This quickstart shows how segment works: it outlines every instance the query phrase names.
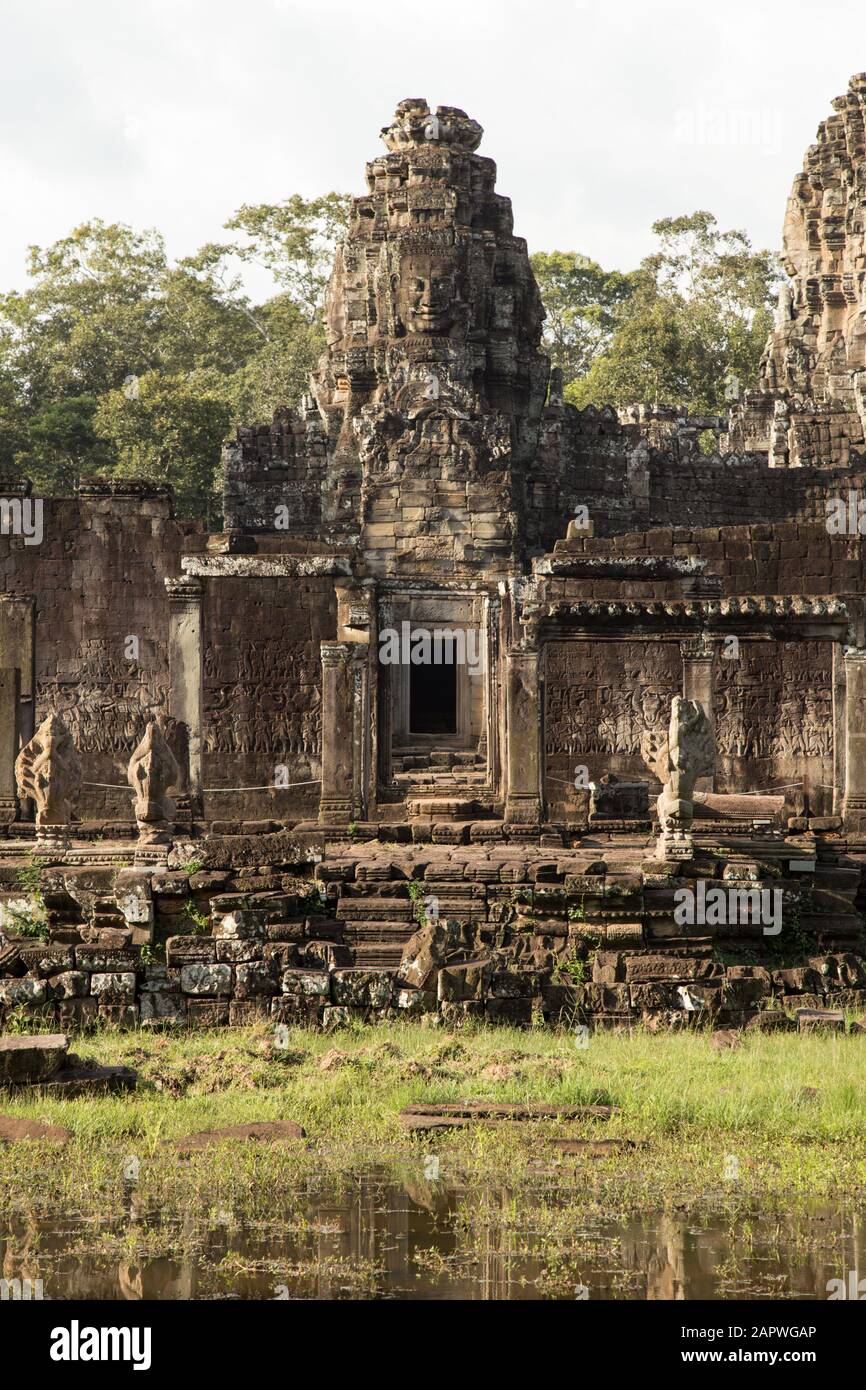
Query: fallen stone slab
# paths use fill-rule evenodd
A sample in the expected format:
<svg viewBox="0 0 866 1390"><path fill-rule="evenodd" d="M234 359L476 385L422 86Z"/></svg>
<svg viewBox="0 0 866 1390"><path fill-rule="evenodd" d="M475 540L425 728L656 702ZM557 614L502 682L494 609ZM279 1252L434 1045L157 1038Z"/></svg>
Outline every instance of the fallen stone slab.
<svg viewBox="0 0 866 1390"><path fill-rule="evenodd" d="M290 1121L272 1121L241 1124L195 1133L178 1139L168 1139L162 1142L178 1149L182 1153L205 1149L221 1142L235 1140L260 1143L279 1143L303 1139L307 1136L305 1131L300 1125Z"/></svg>
<svg viewBox="0 0 866 1390"><path fill-rule="evenodd" d="M5 1086L35 1083L49 1079L57 1073L66 1062L70 1038L65 1034L38 1034L34 1035L15 1035L0 1037L0 1084Z"/></svg>
<svg viewBox="0 0 866 1390"><path fill-rule="evenodd" d="M516 1121L553 1118L569 1119L588 1118L608 1119L615 1111L615 1107L607 1105L588 1105L578 1106L547 1103L536 1103L477 1101L439 1103L417 1103L406 1107L401 1111L401 1115L479 1118L501 1118Z"/></svg>
<svg viewBox="0 0 866 1390"><path fill-rule="evenodd" d="M549 1119L573 1119L584 1118L607 1119L615 1112L615 1106L559 1106L540 1103L535 1104L479 1102L410 1105L400 1112L399 1119L402 1128L415 1132L464 1128L471 1126L498 1127L519 1122Z"/></svg>
<svg viewBox="0 0 866 1390"><path fill-rule="evenodd" d="M124 1093L135 1089L138 1079L136 1071L121 1065L95 1066L76 1063L64 1068L48 1081L12 1088L17 1092L33 1093L56 1099L72 1099L84 1096Z"/></svg>
<svg viewBox="0 0 866 1390"><path fill-rule="evenodd" d="M61 1126L43 1123L7 1115L0 1115L0 1145L25 1141L40 1141L61 1144L68 1142L72 1137L71 1131Z"/></svg>
<svg viewBox="0 0 866 1390"><path fill-rule="evenodd" d="M802 1032L821 1030L840 1031L844 1032L845 1026L845 1016L843 1010L810 1009L798 1009L795 1014L798 1030Z"/></svg>

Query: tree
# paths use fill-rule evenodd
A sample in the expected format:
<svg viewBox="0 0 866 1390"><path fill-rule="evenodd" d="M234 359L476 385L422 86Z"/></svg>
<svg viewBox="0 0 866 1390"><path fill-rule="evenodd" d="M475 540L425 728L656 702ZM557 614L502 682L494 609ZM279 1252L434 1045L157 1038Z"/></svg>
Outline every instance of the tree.
<svg viewBox="0 0 866 1390"><path fill-rule="evenodd" d="M575 252L536 252L530 259L546 311L544 339L553 364L561 369L566 384L586 374L594 359L607 348L616 324L615 310L633 292L633 283L629 276L616 271L606 272L594 260Z"/></svg>
<svg viewBox="0 0 866 1390"><path fill-rule="evenodd" d="M97 432L113 446L115 461L112 474L172 483L180 513L212 520L219 510L217 470L221 446L231 419L231 404L204 381L191 376L151 371L106 394L99 402L94 421Z"/></svg>
<svg viewBox="0 0 866 1390"><path fill-rule="evenodd" d="M92 219L47 248L31 247L28 265L31 282L25 290L0 296L0 467L26 473L48 494L70 493L82 475L136 470L174 484L185 510L200 504L215 518L215 484L222 436L232 424L270 416L278 405L296 405L325 342L320 317L327 270L349 201L343 195L332 193L317 199L288 198L283 204L244 206L226 226L242 238L203 246L195 254L170 263L160 234ZM262 263L274 277L276 293L261 306L251 303L240 276L245 263ZM188 450L182 449L179 433L184 421L192 433ZM194 408L196 397L210 414L209 425ZM153 431L159 426L167 431L162 449Z"/></svg>
<svg viewBox="0 0 866 1390"><path fill-rule="evenodd" d="M234 243L231 249L241 260L257 263L270 271L276 282L311 323L319 317L337 242L344 233L351 202L349 195L331 192L309 201L296 194L277 204L244 204L226 224L227 231L240 231L247 240Z"/></svg>
<svg viewBox="0 0 866 1390"><path fill-rule="evenodd" d="M27 442L20 452L24 469L39 490L51 488L66 494L72 493L82 473L102 469L110 463L111 455L105 441L100 439L94 428L94 418L98 401L93 395L78 395L47 403L31 416L27 429Z"/></svg>
<svg viewBox="0 0 866 1390"><path fill-rule="evenodd" d="M589 403L623 405L633 401L680 404L694 411L725 412L733 395L751 387L757 378L760 358L772 321L772 308L780 278L779 266L770 252L754 251L744 231L721 232L713 215L702 210L689 216L662 219L652 226L661 246L630 276L634 289L614 310L615 326L607 348L595 357L586 374L567 389L566 397L579 407Z"/></svg>

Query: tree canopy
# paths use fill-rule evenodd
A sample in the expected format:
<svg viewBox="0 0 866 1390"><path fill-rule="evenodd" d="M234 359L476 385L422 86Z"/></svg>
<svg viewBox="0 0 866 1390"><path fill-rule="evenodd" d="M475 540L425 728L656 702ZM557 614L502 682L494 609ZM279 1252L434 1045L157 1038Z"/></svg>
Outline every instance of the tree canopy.
<svg viewBox="0 0 866 1390"><path fill-rule="evenodd" d="M206 244L192 255L171 261L160 233L92 219L50 246L29 249L27 288L0 295L0 472L28 474L46 494L70 494L82 475L141 476L173 484L181 513L219 524L219 445L238 423L270 418L277 405L295 405L324 346L322 307L333 251L347 220L348 196L330 193L308 200L295 194L278 204L243 205L225 224L226 239ZM609 271L578 251L538 252L531 260L547 311L545 346L563 372L567 399L577 405L668 401L701 410L722 411L731 399L731 381L744 389L755 381L780 271L769 253L753 250L744 231L721 232L712 213L698 212L655 223L658 249L631 272ZM244 288L243 270L252 264L269 272L274 293L254 304Z"/></svg>
<svg viewBox="0 0 866 1390"><path fill-rule="evenodd" d="M173 483L182 513L216 519L219 507L217 476L221 441L235 423L270 416L277 405L296 402L325 343L320 319L327 274L349 201L341 194L311 200L294 196L279 204L242 208L225 226L240 236L204 246L193 255L171 262L160 234L93 219L47 248L30 248L28 288L0 295L0 470L28 474L48 495L70 493L82 475L141 476ZM275 293L262 304L251 304L240 275L245 261L263 265L272 275Z"/></svg>

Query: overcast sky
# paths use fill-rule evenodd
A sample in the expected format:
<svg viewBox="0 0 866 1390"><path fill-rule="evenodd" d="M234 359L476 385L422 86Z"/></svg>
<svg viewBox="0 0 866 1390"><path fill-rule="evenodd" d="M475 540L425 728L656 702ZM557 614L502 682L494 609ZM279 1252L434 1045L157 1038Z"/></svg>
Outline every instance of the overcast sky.
<svg viewBox="0 0 866 1390"><path fill-rule="evenodd" d="M804 0L670 0L329 0L0 0L0 288L24 285L26 246L48 243L91 216L162 229L175 256L219 237L223 222L241 203L338 190L362 193L364 162L384 148L377 136L399 100L410 95L464 108L486 128L481 150L498 161L498 189L513 198L516 230L535 249L579 249L611 267L630 269L651 248L653 220L706 207L727 227L745 227L756 244L778 248L785 200L808 143L854 71L866 69L866 5L860 0L824 5Z"/></svg>

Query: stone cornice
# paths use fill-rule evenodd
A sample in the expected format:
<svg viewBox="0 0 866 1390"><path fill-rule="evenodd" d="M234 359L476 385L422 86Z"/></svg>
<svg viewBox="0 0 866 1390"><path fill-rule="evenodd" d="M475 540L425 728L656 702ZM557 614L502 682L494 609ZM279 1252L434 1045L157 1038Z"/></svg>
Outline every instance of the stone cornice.
<svg viewBox="0 0 866 1390"><path fill-rule="evenodd" d="M181 568L190 576L215 579L230 577L248 578L269 577L304 578L324 576L351 577L353 572L351 558L344 555L240 555L211 554L184 556L181 561Z"/></svg>
<svg viewBox="0 0 866 1390"><path fill-rule="evenodd" d="M755 596L747 595L723 598L687 599L631 599L625 600L584 598L524 609L526 620L634 618L683 618L703 621L729 618L813 620L848 622L848 609L843 601L834 597L809 599L798 596Z"/></svg>

